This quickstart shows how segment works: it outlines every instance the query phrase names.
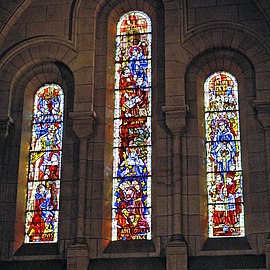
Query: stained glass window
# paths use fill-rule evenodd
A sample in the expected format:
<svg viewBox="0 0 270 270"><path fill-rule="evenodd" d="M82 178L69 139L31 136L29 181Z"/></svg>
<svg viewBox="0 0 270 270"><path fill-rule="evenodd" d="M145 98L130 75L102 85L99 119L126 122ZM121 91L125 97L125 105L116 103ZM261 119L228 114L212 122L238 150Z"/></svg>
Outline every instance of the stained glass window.
<svg viewBox="0 0 270 270"><path fill-rule="evenodd" d="M151 239L151 154L152 150L151 135L151 24L151 20L145 13L137 11L127 13L121 17L117 25L115 68L115 98L114 121L113 175L113 179L112 240Z"/></svg>
<svg viewBox="0 0 270 270"><path fill-rule="evenodd" d="M59 199L61 172L62 145L63 125L64 97L62 89L57 84L46 84L37 91L34 98L34 104L32 120L32 133L30 149L29 168L28 172L27 191L26 217L25 228L25 243L52 243L57 242L58 238Z"/></svg>
<svg viewBox="0 0 270 270"><path fill-rule="evenodd" d="M241 237L245 236L244 218L243 189L241 152L240 129L239 101L238 99L238 84L236 78L230 74L224 71L213 73L206 81L204 87L205 117L206 151L207 160L206 165L208 200L208 213L209 237Z"/></svg>

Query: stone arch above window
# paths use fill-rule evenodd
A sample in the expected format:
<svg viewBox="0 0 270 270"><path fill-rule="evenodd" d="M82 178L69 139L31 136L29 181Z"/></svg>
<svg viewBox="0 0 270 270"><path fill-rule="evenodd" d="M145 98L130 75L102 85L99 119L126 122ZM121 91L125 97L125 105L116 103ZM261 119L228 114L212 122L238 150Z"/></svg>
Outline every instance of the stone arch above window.
<svg viewBox="0 0 270 270"><path fill-rule="evenodd" d="M233 240L238 242L249 237L255 231L250 225L257 221L257 217L251 211L250 205L252 205L251 197L254 191L252 187L254 176L262 185L264 177L262 173L257 177L258 169L253 163L254 158L260 158L260 154L256 152L254 144L249 143L251 137L253 141L260 142L264 140L264 135L254 111L253 102L256 98L257 91L255 87L256 75L253 65L246 56L231 49L217 49L215 50L207 50L202 54L197 55L187 69L185 76L185 101L189 108L189 112L187 116L187 124L186 133L183 140L186 141L186 152L183 156L183 160L187 166L183 166L183 182L188 187L187 191L189 195L184 210L188 214L183 220L189 224L200 224L197 228L190 226L184 228L184 235L190 238L190 243L199 237L201 240L201 245L191 246L191 252L195 252L200 249L208 248L208 243L219 243L225 241L230 241L231 237L224 237L223 239L213 238L209 238L208 223L208 203L206 174L206 149L205 118L204 89L207 78L216 72L225 71L237 79L238 87L238 95L241 135L241 146L243 185L243 192L245 211L245 237L235 237ZM252 247L256 243L249 239L249 243ZM260 222L265 223L264 219L261 217Z"/></svg>
<svg viewBox="0 0 270 270"><path fill-rule="evenodd" d="M63 140L66 144L74 140L74 136L71 129L71 125L69 119L69 112L73 110L74 90L74 81L73 76L68 66L60 62L49 61L36 63L29 62L29 66L24 67L24 72L17 74L14 78L10 91L12 95L9 105L10 114L15 123L10 135L14 144L20 146L20 151L17 158L12 161L14 166L18 166L19 169L16 178L18 185L16 197L16 214L14 226L14 243L13 248L14 252L22 252L25 241L25 220L28 179L29 159L29 150L31 146L32 130L32 119L34 100L35 95L40 88L47 84L52 84L60 86L65 92L65 132ZM61 197L65 199L66 189L65 180L69 181L73 178L71 174L67 175L63 169L61 183ZM68 147L63 147L63 156L71 156ZM68 220L68 217L62 215L60 218L60 228L62 222ZM60 229L59 234L59 242L63 237ZM35 249L39 246L41 250L43 245L39 245L35 245ZM71 164L73 160L67 161ZM9 150L14 152L14 149Z"/></svg>
<svg viewBox="0 0 270 270"><path fill-rule="evenodd" d="M96 44L98 52L95 59L95 85L94 102L95 110L99 116L100 124L97 128L97 133L105 137L99 138L94 138L95 143L104 142L107 142L100 147L96 157L105 160L103 172L96 170L97 166L94 166L94 174L97 179L101 178L100 173L102 173L102 178L106 187L106 191L102 197L104 208L101 214L102 218L102 227L98 220L96 221L104 238L104 246L107 242L112 240L112 212L111 207L107 207L108 203L112 204L113 169L112 162L113 164L114 130L114 104L115 82L115 74L116 40L117 24L122 15L126 14L133 11L139 11L145 13L151 19L152 29L152 63L151 86L154 93L151 98L152 104L152 144L156 144L161 137L165 136L162 132L156 133L158 117L163 117L161 106L165 103L164 72L165 58L164 45L164 35L158 35L155 33L163 33L164 25L164 7L161 1L140 1L134 2L131 7L126 0L122 2L113 1L103 6L97 17L97 27ZM157 230L158 222L154 222L152 228L151 237L154 241ZM152 176L157 173L158 163L151 162ZM163 155L155 146L155 159ZM158 210L153 210L152 215L152 220L156 218ZM152 181L158 181L156 176ZM157 207L153 203L151 207Z"/></svg>

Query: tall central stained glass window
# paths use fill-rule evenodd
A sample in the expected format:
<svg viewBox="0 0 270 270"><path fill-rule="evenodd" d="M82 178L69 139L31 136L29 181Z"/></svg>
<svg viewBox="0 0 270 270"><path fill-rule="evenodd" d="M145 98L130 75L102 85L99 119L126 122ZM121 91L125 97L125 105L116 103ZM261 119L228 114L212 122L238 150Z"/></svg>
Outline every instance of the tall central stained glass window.
<svg viewBox="0 0 270 270"><path fill-rule="evenodd" d="M59 202L61 171L62 149L63 122L64 104L64 96L63 91L59 85L53 84L46 84L37 91L34 97L34 106L32 118L32 135L30 149L29 168L28 172L27 191L26 216L25 229L25 243L56 243L58 239Z"/></svg>
<svg viewBox="0 0 270 270"><path fill-rule="evenodd" d="M114 140L113 157L113 176L112 221L112 240L126 240L151 239L151 155L152 151L151 126L151 20L145 13L138 11L132 11L122 16L117 24L115 76Z"/></svg>
<svg viewBox="0 0 270 270"><path fill-rule="evenodd" d="M239 99L238 101L238 84L236 78L228 72L221 71L212 74L206 81L204 87L205 117L206 151L207 160L206 165L208 200L208 219L209 237L241 237L245 236L244 217L243 192L241 151L240 130Z"/></svg>

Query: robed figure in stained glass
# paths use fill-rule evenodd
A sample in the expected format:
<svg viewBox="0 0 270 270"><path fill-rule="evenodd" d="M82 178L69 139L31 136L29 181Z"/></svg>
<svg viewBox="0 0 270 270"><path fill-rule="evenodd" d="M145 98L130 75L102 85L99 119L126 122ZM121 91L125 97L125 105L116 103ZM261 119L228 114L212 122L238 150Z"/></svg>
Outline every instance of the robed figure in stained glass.
<svg viewBox="0 0 270 270"><path fill-rule="evenodd" d="M230 165L234 164L235 162L235 157L237 153L236 150L236 144L234 140L234 136L232 132L229 127L228 122L226 119L219 119L217 122L217 131L213 139L213 142L211 148L211 157L215 163L215 170L220 172L229 171L230 169Z"/></svg>
<svg viewBox="0 0 270 270"><path fill-rule="evenodd" d="M53 240L52 236L54 232L55 213L54 209L57 209L57 203L56 198L55 187L54 183L47 182L47 189L44 184L39 184L36 189L35 196L34 207L33 212L29 213L32 219L29 222L29 227L27 233L30 242L44 242Z"/></svg>

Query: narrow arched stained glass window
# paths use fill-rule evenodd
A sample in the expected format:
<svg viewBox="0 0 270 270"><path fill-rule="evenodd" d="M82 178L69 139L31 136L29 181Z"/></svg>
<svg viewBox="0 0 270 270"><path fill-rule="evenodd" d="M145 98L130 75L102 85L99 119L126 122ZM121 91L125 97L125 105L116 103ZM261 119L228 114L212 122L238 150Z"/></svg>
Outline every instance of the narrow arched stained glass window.
<svg viewBox="0 0 270 270"><path fill-rule="evenodd" d="M245 236L244 218L243 189L241 152L240 129L239 101L238 99L238 84L236 78L229 73L223 71L212 74L206 81L204 87L205 121L206 147L207 162L206 163L208 201L208 215L209 237L241 237Z"/></svg>
<svg viewBox="0 0 270 270"><path fill-rule="evenodd" d="M151 239L151 154L152 150L151 133L151 41L152 37L151 32L151 20L145 13L138 11L134 11L125 14L120 19L117 25L116 48L115 81L114 136L113 161L113 183L112 236L112 240L120 240Z"/></svg>
<svg viewBox="0 0 270 270"><path fill-rule="evenodd" d="M63 126L64 98L63 91L59 85L53 84L46 84L37 91L34 97L34 104L32 122L32 134L30 150L29 167L27 186L26 223L25 224L25 243L54 243L58 241L59 202L61 171L62 145Z"/></svg>

